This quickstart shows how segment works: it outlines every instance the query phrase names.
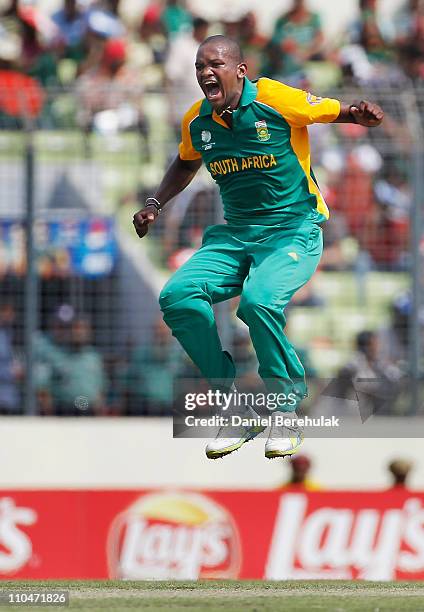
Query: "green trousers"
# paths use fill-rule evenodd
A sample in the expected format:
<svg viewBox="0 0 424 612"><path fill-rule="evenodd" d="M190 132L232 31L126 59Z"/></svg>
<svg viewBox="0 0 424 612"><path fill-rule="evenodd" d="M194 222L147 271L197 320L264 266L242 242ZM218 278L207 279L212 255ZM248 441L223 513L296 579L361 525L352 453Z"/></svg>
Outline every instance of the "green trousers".
<svg viewBox="0 0 424 612"><path fill-rule="evenodd" d="M251 225L241 226L217 225L206 228L201 247L170 279L162 290L159 301L167 325L205 378L213 384L220 380L220 386L230 387L236 375L235 366L230 354L223 351L214 316L213 304L241 295L237 316L248 325L251 338L259 363L259 373L268 391L296 395L297 402L281 407L281 411L292 411L307 394L304 369L293 347L283 332L286 322L284 310L294 293L310 279L317 267L322 253L322 229L310 220L300 221L291 224L268 226Z"/></svg>

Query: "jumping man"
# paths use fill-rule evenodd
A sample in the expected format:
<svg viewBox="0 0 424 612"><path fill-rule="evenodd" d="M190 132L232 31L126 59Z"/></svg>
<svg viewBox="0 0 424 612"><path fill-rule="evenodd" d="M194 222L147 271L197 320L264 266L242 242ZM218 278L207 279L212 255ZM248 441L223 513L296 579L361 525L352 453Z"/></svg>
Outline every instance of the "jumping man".
<svg viewBox="0 0 424 612"><path fill-rule="evenodd" d="M134 215L133 223L139 237L143 237L165 204L185 188L192 180L203 162L220 188L226 224L207 227L202 246L173 276L162 290L160 304L165 321L204 377L212 382L221 381L227 390L232 387L236 371L231 355L222 349L211 305L241 295L237 316L247 324L259 364L259 374L269 392L280 392L293 400L280 406L280 411L296 415L295 410L307 393L303 367L283 331L285 324L284 310L294 293L310 279L319 263L323 248L321 224L328 219L329 213L311 169L307 126L314 123L357 123L367 127L379 126L383 119L383 110L367 100L345 105L336 100L318 97L267 78L260 78L255 84L246 77L247 68L238 44L223 36L211 36L199 46L195 63L197 79L205 96L189 109L182 121L182 137L178 155L170 166L154 196L146 200L146 206ZM264 454L269 458L295 454L304 438L294 418L292 427L272 425ZM206 448L207 457L214 459L229 454L257 435L261 428L248 427L230 438L223 427ZM246 415L254 411L246 406Z"/></svg>

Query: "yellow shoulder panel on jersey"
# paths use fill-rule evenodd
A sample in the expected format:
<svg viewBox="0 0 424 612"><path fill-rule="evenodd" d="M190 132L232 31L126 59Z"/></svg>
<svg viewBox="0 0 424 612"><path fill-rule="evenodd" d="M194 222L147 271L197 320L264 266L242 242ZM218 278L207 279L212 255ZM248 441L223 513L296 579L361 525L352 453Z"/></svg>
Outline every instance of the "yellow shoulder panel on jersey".
<svg viewBox="0 0 424 612"><path fill-rule="evenodd" d="M181 133L182 139L179 145L179 155L182 160L196 160L201 158L201 154L194 149L191 138L190 129L190 125L195 118L199 116L200 109L203 99L201 99L194 104L186 113L183 118L181 126Z"/></svg>
<svg viewBox="0 0 424 612"><path fill-rule="evenodd" d="M257 101L271 107L282 115L291 127L303 127L315 123L328 123L334 121L338 116L340 112L340 101L329 98L321 98L299 89L294 88L274 80L266 78L260 78L257 83L258 89Z"/></svg>
<svg viewBox="0 0 424 612"><path fill-rule="evenodd" d="M311 171L310 151L308 135L304 133L308 130L305 128L293 128L291 131L291 146L299 162L305 173L308 182L309 192L315 195L317 200L317 209L327 220L329 217L329 211L326 203L317 185L312 176Z"/></svg>
<svg viewBox="0 0 424 612"><path fill-rule="evenodd" d="M321 193L311 174L310 150L308 134L306 125L316 122L330 122L337 118L340 112L340 102L336 100L317 98L306 92L267 78L261 78L258 82L258 95L256 101L269 107L280 113L291 127L291 146L305 174L308 181L309 192L315 195L317 200L317 209L325 218L329 218L329 210Z"/></svg>

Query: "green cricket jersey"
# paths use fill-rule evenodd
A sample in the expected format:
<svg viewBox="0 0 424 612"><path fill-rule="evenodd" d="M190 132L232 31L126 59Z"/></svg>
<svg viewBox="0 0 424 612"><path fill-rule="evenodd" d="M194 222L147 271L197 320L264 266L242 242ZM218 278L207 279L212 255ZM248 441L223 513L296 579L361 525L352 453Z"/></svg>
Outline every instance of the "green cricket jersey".
<svg viewBox="0 0 424 612"><path fill-rule="evenodd" d="M310 166L310 151L307 124L333 122L340 114L340 101L327 98L320 98L270 79L260 78L256 84L245 77L244 87L238 108L232 114L232 129L215 113L206 98L197 101L182 119L182 141L179 146L179 157L184 160L202 159L213 178L219 186L224 206L224 216L229 224L240 225L284 223L286 219L294 214L301 214L319 222L325 221L329 215L328 209L316 183Z"/></svg>

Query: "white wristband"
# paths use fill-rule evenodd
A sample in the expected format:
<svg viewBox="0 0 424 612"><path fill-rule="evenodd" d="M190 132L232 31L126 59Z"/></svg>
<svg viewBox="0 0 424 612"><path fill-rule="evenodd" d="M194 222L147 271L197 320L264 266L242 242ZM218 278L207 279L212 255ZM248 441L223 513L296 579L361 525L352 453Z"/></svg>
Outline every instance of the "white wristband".
<svg viewBox="0 0 424 612"><path fill-rule="evenodd" d="M154 197L150 197L146 199L145 204L146 208L148 206L154 206L159 214L161 211L161 205L159 201L155 198Z"/></svg>

